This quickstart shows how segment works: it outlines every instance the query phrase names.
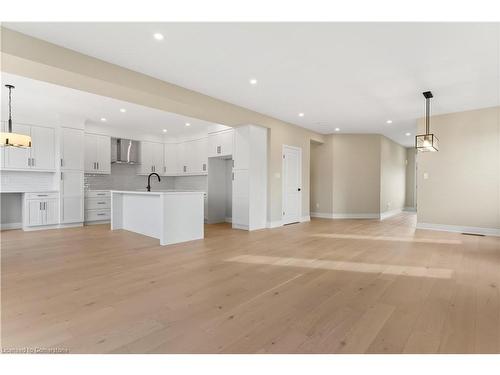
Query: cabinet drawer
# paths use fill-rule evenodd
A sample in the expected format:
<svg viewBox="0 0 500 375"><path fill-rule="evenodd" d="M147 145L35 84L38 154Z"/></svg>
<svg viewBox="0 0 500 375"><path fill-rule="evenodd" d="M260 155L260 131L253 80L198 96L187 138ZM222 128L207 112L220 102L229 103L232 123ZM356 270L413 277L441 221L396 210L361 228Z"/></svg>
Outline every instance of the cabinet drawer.
<svg viewBox="0 0 500 375"><path fill-rule="evenodd" d="M106 190L90 190L92 191L87 191L85 194L86 197L91 198L102 198L107 197L108 199L111 195L110 191Z"/></svg>
<svg viewBox="0 0 500 375"><path fill-rule="evenodd" d="M85 201L85 209L109 209L110 207L110 198L86 198Z"/></svg>
<svg viewBox="0 0 500 375"><path fill-rule="evenodd" d="M57 192L39 192L37 193L25 193L25 199L55 199L59 198L59 193Z"/></svg>
<svg viewBox="0 0 500 375"><path fill-rule="evenodd" d="M103 209L105 210L85 210L85 220L86 222L95 221L106 220L110 220L111 214L110 210L109 210Z"/></svg>

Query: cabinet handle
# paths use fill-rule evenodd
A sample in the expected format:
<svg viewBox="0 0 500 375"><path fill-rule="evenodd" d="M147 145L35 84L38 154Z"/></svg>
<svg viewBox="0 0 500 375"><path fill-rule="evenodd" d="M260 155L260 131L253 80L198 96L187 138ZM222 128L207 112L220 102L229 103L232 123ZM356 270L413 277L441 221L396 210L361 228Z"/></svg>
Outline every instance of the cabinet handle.
<svg viewBox="0 0 500 375"><path fill-rule="evenodd" d="M93 162L93 168L95 171L96 167L96 162Z"/></svg>
<svg viewBox="0 0 500 375"><path fill-rule="evenodd" d="M164 173L166 173L166 166L164 166L163 169L164 169Z"/></svg>
<svg viewBox="0 0 500 375"><path fill-rule="evenodd" d="M103 213L98 213L97 216L104 216L107 214Z"/></svg>
<svg viewBox="0 0 500 375"><path fill-rule="evenodd" d="M97 204L106 204L106 202L97 202Z"/></svg>
<svg viewBox="0 0 500 375"><path fill-rule="evenodd" d="M37 194L37 197L48 197L48 195L46 194Z"/></svg>
<svg viewBox="0 0 500 375"><path fill-rule="evenodd" d="M234 169L234 167L235 162L233 158L232 162L232 166Z"/></svg>
<svg viewBox="0 0 500 375"><path fill-rule="evenodd" d="M39 202L39 207L40 207L39 209L41 212L42 208L42 202Z"/></svg>
<svg viewBox="0 0 500 375"><path fill-rule="evenodd" d="M185 165L183 168L184 173L185 172L187 171L187 167Z"/></svg>
<svg viewBox="0 0 500 375"><path fill-rule="evenodd" d="M47 206L47 202L44 202L44 210L46 210Z"/></svg>
<svg viewBox="0 0 500 375"><path fill-rule="evenodd" d="M206 171L206 164L204 163L202 167L202 170L205 171Z"/></svg>
<svg viewBox="0 0 500 375"><path fill-rule="evenodd" d="M220 154L221 152L221 146L217 146L217 154Z"/></svg>
<svg viewBox="0 0 500 375"><path fill-rule="evenodd" d="M99 162L97 162L97 169L99 170L100 169L99 166Z"/></svg>
<svg viewBox="0 0 500 375"><path fill-rule="evenodd" d="M97 193L96 195L100 196L104 196L106 194L104 193Z"/></svg>
<svg viewBox="0 0 500 375"><path fill-rule="evenodd" d="M232 172L232 179L234 182L234 172Z"/></svg>
<svg viewBox="0 0 500 375"><path fill-rule="evenodd" d="M31 164L31 158L28 158L28 165L30 168Z"/></svg>
<svg viewBox="0 0 500 375"><path fill-rule="evenodd" d="M36 163L35 162L35 158L32 158L32 166L34 167Z"/></svg>
<svg viewBox="0 0 500 375"><path fill-rule="evenodd" d="M63 160L61 157L60 162L60 166L63 167Z"/></svg>

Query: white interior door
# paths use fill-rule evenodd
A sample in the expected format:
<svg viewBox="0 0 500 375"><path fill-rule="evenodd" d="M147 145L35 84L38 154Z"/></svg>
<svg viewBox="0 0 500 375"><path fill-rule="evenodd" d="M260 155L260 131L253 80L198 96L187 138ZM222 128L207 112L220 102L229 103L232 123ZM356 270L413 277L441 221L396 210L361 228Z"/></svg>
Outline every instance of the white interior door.
<svg viewBox="0 0 500 375"><path fill-rule="evenodd" d="M284 145L283 148L283 170L282 174L283 182L283 224L287 224L296 222L300 222L301 217L302 187L301 185L302 181L302 152L301 148Z"/></svg>

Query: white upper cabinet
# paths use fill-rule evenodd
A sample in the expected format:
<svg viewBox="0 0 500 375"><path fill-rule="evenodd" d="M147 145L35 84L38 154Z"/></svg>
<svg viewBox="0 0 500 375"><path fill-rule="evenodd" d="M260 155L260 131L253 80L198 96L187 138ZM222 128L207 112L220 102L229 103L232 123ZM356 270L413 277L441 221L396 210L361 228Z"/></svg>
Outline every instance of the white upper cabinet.
<svg viewBox="0 0 500 375"><path fill-rule="evenodd" d="M171 144L164 144L164 162L163 175L168 176L175 175L178 173L177 164L177 159L178 145L173 143Z"/></svg>
<svg viewBox="0 0 500 375"><path fill-rule="evenodd" d="M53 128L49 128L16 124L13 124L13 132L23 134L30 135L32 139L32 148L27 148L5 147L4 154L3 167L6 169L27 170L44 171L55 171L55 132Z"/></svg>
<svg viewBox="0 0 500 375"><path fill-rule="evenodd" d="M31 129L32 144L31 153L31 165L32 169L45 170L55 170L55 132L53 128L45 128L32 126Z"/></svg>
<svg viewBox="0 0 500 375"><path fill-rule="evenodd" d="M208 135L208 157L227 156L232 155L233 151L233 128L228 130L220 131L221 132L212 133Z"/></svg>
<svg viewBox="0 0 500 375"><path fill-rule="evenodd" d="M178 175L202 175L207 174L208 167L207 158L207 137L198 139L182 142L177 145L178 164Z"/></svg>
<svg viewBox="0 0 500 375"><path fill-rule="evenodd" d="M140 174L159 173L157 174L163 173L164 169L164 146L162 143L152 142L148 142L144 141L140 143L140 165L138 173Z"/></svg>
<svg viewBox="0 0 500 375"><path fill-rule="evenodd" d="M85 133L84 152L84 167L86 173L103 174L111 174L111 141L109 136Z"/></svg>
<svg viewBox="0 0 500 375"><path fill-rule="evenodd" d="M84 170L84 130L62 127L61 130L61 160L60 162L61 170Z"/></svg>

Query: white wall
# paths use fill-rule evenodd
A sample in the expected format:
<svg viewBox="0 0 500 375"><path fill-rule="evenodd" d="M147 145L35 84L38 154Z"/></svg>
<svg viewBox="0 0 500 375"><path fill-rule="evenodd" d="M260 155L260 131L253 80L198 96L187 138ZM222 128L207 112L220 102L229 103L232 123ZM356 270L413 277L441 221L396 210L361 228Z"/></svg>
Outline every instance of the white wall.
<svg viewBox="0 0 500 375"><path fill-rule="evenodd" d="M405 203L405 208L409 210L416 210L416 194L415 196L416 188L416 162L415 164L416 156L416 152L414 147L409 147L411 148L407 148L406 159L407 157L406 174L406 181L405 188L406 186Z"/></svg>

